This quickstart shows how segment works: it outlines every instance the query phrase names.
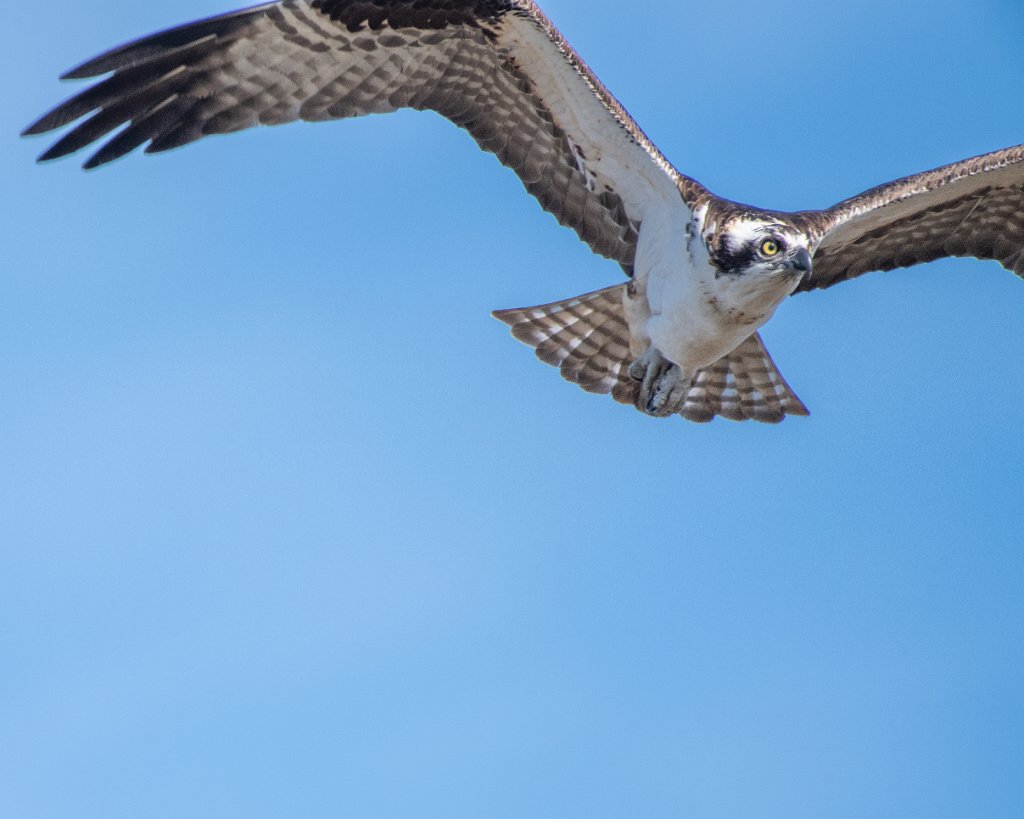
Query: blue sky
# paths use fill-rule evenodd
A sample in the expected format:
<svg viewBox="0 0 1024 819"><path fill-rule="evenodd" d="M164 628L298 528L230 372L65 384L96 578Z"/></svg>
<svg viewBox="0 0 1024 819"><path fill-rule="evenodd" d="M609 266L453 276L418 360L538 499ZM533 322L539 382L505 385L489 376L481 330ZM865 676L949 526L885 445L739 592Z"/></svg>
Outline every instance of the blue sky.
<svg viewBox="0 0 1024 819"><path fill-rule="evenodd" d="M35 166L45 140L19 140L18 130L72 91L56 75L101 50L142 33L231 8L217 0L135 3L15 3L6 13L11 42L0 57L8 82L0 123L5 206L0 306L0 656L0 815L30 819L101 817L473 817L901 817L1017 817L1024 798L1023 520L1024 284L992 263L959 259L868 278L786 302L763 334L782 372L813 413L776 426L656 421L565 383L488 315L491 309L544 302L619 281L617 266L595 257L524 194L516 177L438 116L412 114L247 132L83 174L74 161ZM549 0L544 8L670 159L719 194L773 208L818 208L898 176L1024 141L1022 7L1017 0L725 3Z"/></svg>

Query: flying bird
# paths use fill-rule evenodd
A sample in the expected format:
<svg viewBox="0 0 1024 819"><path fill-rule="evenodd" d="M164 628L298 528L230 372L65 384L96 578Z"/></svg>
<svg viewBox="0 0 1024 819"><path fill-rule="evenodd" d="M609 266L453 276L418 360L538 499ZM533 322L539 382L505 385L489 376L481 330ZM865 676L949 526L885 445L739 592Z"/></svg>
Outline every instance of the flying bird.
<svg viewBox="0 0 1024 819"><path fill-rule="evenodd" d="M1024 277L1024 144L883 184L824 210L789 212L760 209L719 197L672 166L537 6L529 0L278 0L170 29L110 50L63 75L70 80L110 75L55 108L24 131L29 136L75 124L39 160L59 158L106 139L84 167L101 166L145 144L145 152L163 152L211 135L299 120L318 121L412 108L434 110L454 122L518 175L527 191L596 253L620 263L628 281L559 302L494 313L569 381L658 417L676 414L697 422L719 417L775 422L808 412L776 368L757 331L792 293L827 287L871 271L884 271L957 255L993 260Z"/></svg>

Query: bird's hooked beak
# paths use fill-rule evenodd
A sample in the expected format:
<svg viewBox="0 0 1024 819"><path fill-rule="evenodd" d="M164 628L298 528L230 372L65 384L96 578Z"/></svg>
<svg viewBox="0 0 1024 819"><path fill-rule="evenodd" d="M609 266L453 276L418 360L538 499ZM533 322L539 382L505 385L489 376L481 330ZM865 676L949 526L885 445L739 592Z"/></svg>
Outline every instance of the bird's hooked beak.
<svg viewBox="0 0 1024 819"><path fill-rule="evenodd" d="M805 282L810 278L812 269L812 258L810 252L805 248L801 247L785 261L785 267L789 268L798 278L798 287L800 282Z"/></svg>
<svg viewBox="0 0 1024 819"><path fill-rule="evenodd" d="M799 273L805 276L811 272L812 268L812 260L811 255L806 248L800 247L786 262L786 266Z"/></svg>

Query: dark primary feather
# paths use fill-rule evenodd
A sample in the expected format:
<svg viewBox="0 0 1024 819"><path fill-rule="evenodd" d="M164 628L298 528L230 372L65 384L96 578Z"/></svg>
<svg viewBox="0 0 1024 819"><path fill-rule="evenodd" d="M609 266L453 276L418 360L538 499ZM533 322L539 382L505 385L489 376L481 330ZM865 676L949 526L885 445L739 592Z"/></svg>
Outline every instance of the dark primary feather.
<svg viewBox="0 0 1024 819"><path fill-rule="evenodd" d="M635 248L639 214L628 212L614 179L602 175L601 154L613 151L636 154L632 164L652 163L686 194L704 190L677 174L531 0L281 0L180 26L113 49L67 73L74 79L113 73L51 111L24 131L34 135L76 123L39 158L46 161L70 154L115 132L84 165L90 168L109 162L145 144L147 153L168 150L210 135L300 119L313 121L393 111L403 107L434 110L468 130L482 148L492 152L519 175L528 191L563 224L572 227L591 248L631 269ZM537 59L524 59L500 36L527 28L542 34L544 66L564 76L554 83L537 74ZM601 150L589 150L588 135L575 133L576 123L582 120L605 122ZM587 93L573 96L560 89L577 85Z"/></svg>
<svg viewBox="0 0 1024 819"><path fill-rule="evenodd" d="M272 2L248 8L218 15L164 31L110 50L63 74L61 79L82 79L94 77L146 61L153 57L169 53L180 47L192 45L207 38L225 38L235 31L241 31L250 18L263 12L276 4Z"/></svg>
<svg viewBox="0 0 1024 819"><path fill-rule="evenodd" d="M799 286L798 291L827 287L874 270L889 270L952 256L995 260L1017 275L1024 277L1024 144L965 160L879 186L822 211L811 211L793 215L812 235L822 238L813 259L813 275Z"/></svg>

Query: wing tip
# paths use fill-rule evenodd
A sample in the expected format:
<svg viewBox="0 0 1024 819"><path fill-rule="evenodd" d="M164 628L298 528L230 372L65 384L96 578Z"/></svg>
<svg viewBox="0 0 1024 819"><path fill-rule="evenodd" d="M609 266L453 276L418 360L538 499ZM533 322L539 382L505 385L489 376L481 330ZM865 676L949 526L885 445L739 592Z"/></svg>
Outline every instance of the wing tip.
<svg viewBox="0 0 1024 819"><path fill-rule="evenodd" d="M109 52L108 53L92 59L60 74L58 78L62 81L80 80L93 78L109 72L114 68L98 70L93 67L97 63L108 56Z"/></svg>
<svg viewBox="0 0 1024 819"><path fill-rule="evenodd" d="M51 110L34 121L23 129L20 133L20 137L29 137L41 135L50 132L67 124L67 120L61 116L67 103L64 103Z"/></svg>
<svg viewBox="0 0 1024 819"><path fill-rule="evenodd" d="M63 148L59 141L37 156L36 163L45 164L60 159L74 152L73 150L67 150Z"/></svg>
<svg viewBox="0 0 1024 819"><path fill-rule="evenodd" d="M46 132L50 129L43 126L43 120L45 117L37 120L20 131L19 136L23 138L40 135Z"/></svg>
<svg viewBox="0 0 1024 819"><path fill-rule="evenodd" d="M252 18L262 15L278 3L273 1L204 18L162 30L112 48L68 70L59 76L61 80L79 80L92 78L138 64L158 55L203 41L232 34Z"/></svg>

